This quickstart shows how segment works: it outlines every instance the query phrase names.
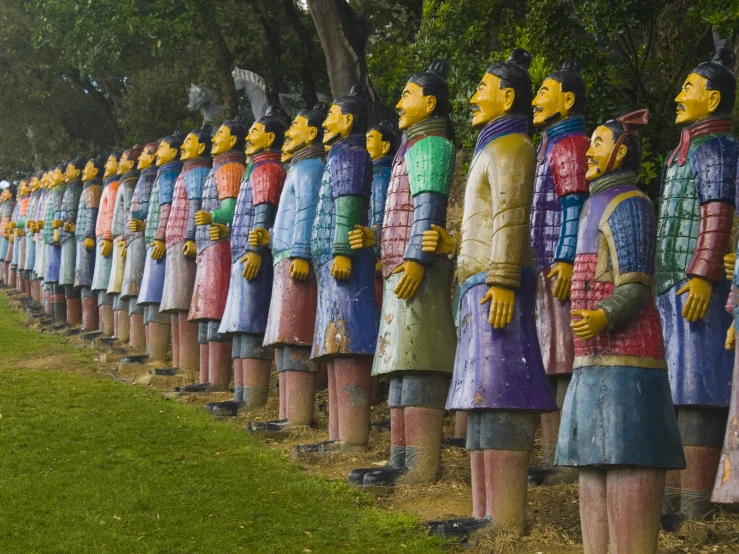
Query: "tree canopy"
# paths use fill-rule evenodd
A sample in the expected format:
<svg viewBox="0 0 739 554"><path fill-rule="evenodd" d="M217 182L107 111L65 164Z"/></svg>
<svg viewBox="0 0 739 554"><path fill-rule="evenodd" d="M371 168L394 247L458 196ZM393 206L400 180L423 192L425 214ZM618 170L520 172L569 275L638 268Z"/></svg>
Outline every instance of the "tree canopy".
<svg viewBox="0 0 739 554"><path fill-rule="evenodd" d="M538 0L182 0L118 0L5 0L0 20L0 62L5 70L0 95L6 113L0 122L0 169L6 177L44 167L79 154L104 153L114 148L154 140L179 127L188 130L202 123L200 114L186 109L191 82L210 89L225 118L243 112L251 116L247 100L235 90L231 73L235 66L262 76L269 102L278 102L281 94L292 94L303 107L314 104L318 93L340 96L355 82L362 82L370 92L376 117L393 117L394 106L408 77L439 57L450 64L449 83L453 101L453 119L458 147L471 148L475 135L470 128L468 100L486 67L520 45L534 54L531 71L535 86L570 57L580 60L588 88L588 128L626 111L648 106L652 116L644 135L645 153L641 179L649 187L656 186L662 161L677 139L673 98L689 69L711 57L719 40L733 46L739 25L739 0Z"/></svg>

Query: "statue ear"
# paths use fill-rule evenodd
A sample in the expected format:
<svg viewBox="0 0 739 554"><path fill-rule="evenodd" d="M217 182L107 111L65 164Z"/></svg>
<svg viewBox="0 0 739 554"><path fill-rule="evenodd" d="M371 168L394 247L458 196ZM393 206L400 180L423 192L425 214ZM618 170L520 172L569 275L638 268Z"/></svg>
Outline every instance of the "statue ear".
<svg viewBox="0 0 739 554"><path fill-rule="evenodd" d="M625 157L627 153L627 147L623 144L621 144L618 151L616 155L614 166L619 167Z"/></svg>
<svg viewBox="0 0 739 554"><path fill-rule="evenodd" d="M430 95L425 97L424 98L426 104L425 106L427 115L429 115L429 116L433 113L435 109L437 104L437 100L435 96Z"/></svg>
<svg viewBox="0 0 739 554"><path fill-rule="evenodd" d="M267 148L270 148L274 142L276 136L274 132L269 132L266 134L267 138Z"/></svg>
<svg viewBox="0 0 739 554"><path fill-rule="evenodd" d="M230 149L233 149L235 146L237 141L237 137L233 135L230 135L228 139L229 141Z"/></svg>
<svg viewBox="0 0 739 554"><path fill-rule="evenodd" d="M308 136L310 140L311 144L315 139L317 137L318 131L317 127L309 127Z"/></svg>
<svg viewBox="0 0 739 554"><path fill-rule="evenodd" d="M170 150L170 152L172 160L174 160L178 159L179 155L179 149L177 148L171 147Z"/></svg>
<svg viewBox="0 0 739 554"><path fill-rule="evenodd" d="M708 110L711 114L715 112L719 105L721 101L721 95L720 91L716 90L711 90L707 91L708 96Z"/></svg>
<svg viewBox="0 0 739 554"><path fill-rule="evenodd" d="M515 101L515 90L512 88L503 89L504 100L503 105L504 111L507 112L511 111Z"/></svg>
<svg viewBox="0 0 739 554"><path fill-rule="evenodd" d="M389 152L391 147L391 143L388 141L382 141L382 153L383 155L387 155Z"/></svg>
<svg viewBox="0 0 739 554"><path fill-rule="evenodd" d="M198 156L200 156L204 153L206 149L206 145L204 143L200 143L199 141L197 149Z"/></svg>
<svg viewBox="0 0 739 554"><path fill-rule="evenodd" d="M341 114L344 119L345 125L346 127L350 132L352 128L353 130L354 119L354 115L352 114Z"/></svg>
<svg viewBox="0 0 739 554"><path fill-rule="evenodd" d="M573 107L576 99L575 94L572 92L568 92L564 93L564 104L566 108L569 112Z"/></svg>

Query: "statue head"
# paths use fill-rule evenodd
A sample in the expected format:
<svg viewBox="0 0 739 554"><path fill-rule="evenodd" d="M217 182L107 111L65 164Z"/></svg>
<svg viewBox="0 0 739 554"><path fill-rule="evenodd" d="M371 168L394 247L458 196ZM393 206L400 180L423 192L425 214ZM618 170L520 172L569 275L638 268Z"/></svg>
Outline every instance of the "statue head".
<svg viewBox="0 0 739 554"><path fill-rule="evenodd" d="M573 114L584 114L586 103L586 90L584 81L579 73L580 63L576 60L567 60L563 65L561 70L552 73L546 77L532 102L533 110L533 124L538 127L544 127L566 118Z"/></svg>
<svg viewBox="0 0 739 554"><path fill-rule="evenodd" d="M152 142L147 144L144 146L138 159L137 167L139 170L143 170L149 167L154 163L156 159L156 155L158 147L157 143Z"/></svg>
<svg viewBox="0 0 739 554"><path fill-rule="evenodd" d="M638 171L641 160L641 144L638 129L648 123L648 110L644 109L627 114L606 122L595 129L591 138L590 146L586 154L587 162L586 179L590 181L606 175L612 171L621 170Z"/></svg>
<svg viewBox="0 0 739 554"><path fill-rule="evenodd" d="M377 125L371 128L366 135L366 147L373 161L385 156L394 155L397 150L398 142L394 127L390 121L384 120Z"/></svg>
<svg viewBox="0 0 739 554"><path fill-rule="evenodd" d="M181 130L178 129L168 136L160 140L158 146L156 153L156 166L160 167L165 164L174 161L179 161L181 154L181 150L185 137L185 133Z"/></svg>
<svg viewBox="0 0 739 554"><path fill-rule="evenodd" d="M65 176L66 164L58 164L52 171L50 178L49 188L55 187L64 182Z"/></svg>
<svg viewBox="0 0 739 554"><path fill-rule="evenodd" d="M447 118L452 110L449 101L449 90L445 79L448 72L448 64L442 60L435 60L425 72L417 73L409 79L396 108L399 115L399 129L404 130L431 117L438 117Z"/></svg>
<svg viewBox="0 0 739 554"><path fill-rule="evenodd" d="M513 50L506 62L499 62L490 66L483 77L470 101L473 113L472 126L476 128L482 127L499 118L508 115L528 115L531 109L532 95L532 82L528 70L531 60L531 55L526 49L518 48Z"/></svg>
<svg viewBox="0 0 739 554"><path fill-rule="evenodd" d="M354 85L349 94L334 101L323 124L324 133L323 144L330 145L352 133L366 133L368 124L368 108L364 86L360 85Z"/></svg>
<svg viewBox="0 0 739 554"><path fill-rule="evenodd" d="M83 169L85 164L84 156L78 156L67 164L64 172L65 182L70 182L76 179L80 178Z"/></svg>
<svg viewBox="0 0 739 554"><path fill-rule="evenodd" d="M212 144L211 153L215 155L226 153L235 150L244 150L245 141L247 132L244 124L245 120L244 116L239 113L233 120L223 123L211 140Z"/></svg>
<svg viewBox="0 0 739 554"><path fill-rule="evenodd" d="M130 171L136 167L136 163L138 160L143 149L143 145L137 144L130 148L124 150L120 156L117 170L118 174L122 175Z"/></svg>
<svg viewBox="0 0 739 554"><path fill-rule="evenodd" d="M194 159L202 157L209 157L212 135L212 126L208 124L204 124L201 128L193 131L188 134L180 148L181 152L180 158L182 161Z"/></svg>
<svg viewBox="0 0 739 554"><path fill-rule="evenodd" d="M303 149L310 146L315 142L322 143L324 132L323 123L326 118L328 111L328 106L322 102L318 102L311 110L301 110L295 118L285 135L285 141L282 148L283 156L283 161L285 158L285 154L293 155Z"/></svg>
<svg viewBox="0 0 739 554"><path fill-rule="evenodd" d="M210 92L206 89L199 86L193 83L192 82L189 90L188 109L193 111L197 110L211 102Z"/></svg>
<svg viewBox="0 0 739 554"><path fill-rule="evenodd" d="M28 178L24 178L19 181L19 183L17 188L18 194L18 196L21 197L26 195L28 191Z"/></svg>
<svg viewBox="0 0 739 554"><path fill-rule="evenodd" d="M106 158L102 155L91 159L87 161L82 173L82 180L83 182L100 176L104 173L106 164Z"/></svg>
<svg viewBox="0 0 739 554"><path fill-rule="evenodd" d="M732 51L724 47L720 47L711 61L699 64L688 76L684 82L680 92L674 100L677 104L676 113L676 123L682 125L689 124L713 116L729 117L734 107L736 91L736 78L732 70L736 57Z"/></svg>
<svg viewBox="0 0 739 554"><path fill-rule="evenodd" d="M120 158L121 152L117 151L110 154L106 160L104 167L103 179L106 179L118 173L118 162Z"/></svg>
<svg viewBox="0 0 739 554"><path fill-rule="evenodd" d="M279 106L273 105L268 107L264 115L254 122L246 138L246 155L253 155L266 150L281 150L285 139L285 131L283 123L284 112Z"/></svg>
<svg viewBox="0 0 739 554"><path fill-rule="evenodd" d="M29 189L33 192L34 192L40 189L40 180L37 174L33 174L30 178L29 183Z"/></svg>

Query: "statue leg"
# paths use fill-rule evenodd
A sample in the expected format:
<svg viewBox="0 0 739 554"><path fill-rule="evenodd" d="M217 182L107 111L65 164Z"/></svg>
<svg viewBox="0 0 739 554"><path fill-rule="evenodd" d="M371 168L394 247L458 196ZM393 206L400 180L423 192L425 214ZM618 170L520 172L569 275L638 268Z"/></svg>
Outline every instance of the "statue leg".
<svg viewBox="0 0 739 554"><path fill-rule="evenodd" d="M141 354L146 352L146 329L144 323L144 315L145 307L137 304L137 297L130 297L129 302L130 339L130 345L136 353Z"/></svg>
<svg viewBox="0 0 739 554"><path fill-rule="evenodd" d="M657 550L657 543L660 527L660 515L665 483L665 470L650 468L638 468L634 469L613 469L607 471L608 525L611 550L611 554L654 554Z"/></svg>
<svg viewBox="0 0 739 554"><path fill-rule="evenodd" d="M81 292L82 296L82 324L85 331L96 331L99 327L99 313L97 297L98 295L88 287L84 287Z"/></svg>
<svg viewBox="0 0 739 554"><path fill-rule="evenodd" d="M66 300L64 291L64 287L54 283L52 286L52 301L53 317L56 322L66 322L67 317L66 308Z"/></svg>
<svg viewBox="0 0 739 554"><path fill-rule="evenodd" d="M329 432L329 440L334 441L339 440L338 396L337 398L335 363L333 358L322 363L326 368L327 374L328 396L328 404L329 422L328 426Z"/></svg>
<svg viewBox="0 0 739 554"><path fill-rule="evenodd" d="M231 380L231 352L232 346L230 338L217 332L220 325L220 321L210 321L208 324L208 380L216 390L227 391Z"/></svg>
<svg viewBox="0 0 739 554"><path fill-rule="evenodd" d="M241 363L243 378L243 399L247 411L265 406L268 398L270 373L274 354L273 349L262 347L264 335L245 335L242 341L241 348Z"/></svg>
<svg viewBox="0 0 739 554"><path fill-rule="evenodd" d="M287 420L287 393L286 374L282 367L282 357L284 354L284 347L276 347L276 356L278 373L279 413L279 420Z"/></svg>
<svg viewBox="0 0 739 554"><path fill-rule="evenodd" d="M208 322L199 322L198 325L199 362L199 380L200 384L208 383L209 373L209 358L208 329Z"/></svg>
<svg viewBox="0 0 739 554"><path fill-rule="evenodd" d="M335 385L338 411L338 428L339 440L346 445L354 447L366 447L369 435L370 403L370 378L372 363L372 357L348 357L334 359Z"/></svg>
<svg viewBox="0 0 739 554"><path fill-rule="evenodd" d="M467 420L468 422L467 412L461 411L455 411L455 421L454 438L459 439L465 439L467 434Z"/></svg>
<svg viewBox="0 0 739 554"><path fill-rule="evenodd" d="M170 327L172 342L172 367L176 368L180 368L180 347L179 324L179 313L173 313L168 315L170 322Z"/></svg>
<svg viewBox="0 0 739 554"><path fill-rule="evenodd" d="M555 412L542 413L540 417L541 421L541 438L543 454L543 458L542 467L551 469L554 465L554 457L558 436L561 417L561 405L559 410ZM548 378L556 397L558 385L558 376L549 376Z"/></svg>
<svg viewBox="0 0 739 554"><path fill-rule="evenodd" d="M609 548L609 522L608 515L607 474L606 470L584 467L579 470L579 506L584 550L586 554L608 554Z"/></svg>
<svg viewBox="0 0 739 554"><path fill-rule="evenodd" d="M179 319L179 339L180 345L179 352L180 368L184 371L196 371L199 367L199 355L200 347L198 341L198 324L193 322L188 321L186 312L178 312Z"/></svg>
<svg viewBox="0 0 739 554"><path fill-rule="evenodd" d="M232 339L233 378L234 382L234 394L232 402L240 403L244 403L244 380L243 361L241 354L241 346L244 335L240 334L236 334Z"/></svg>
<svg viewBox="0 0 739 554"><path fill-rule="evenodd" d="M72 285L67 285L65 288L65 294L67 309L67 323L74 326L82 324L82 316L81 293L79 289L75 289Z"/></svg>

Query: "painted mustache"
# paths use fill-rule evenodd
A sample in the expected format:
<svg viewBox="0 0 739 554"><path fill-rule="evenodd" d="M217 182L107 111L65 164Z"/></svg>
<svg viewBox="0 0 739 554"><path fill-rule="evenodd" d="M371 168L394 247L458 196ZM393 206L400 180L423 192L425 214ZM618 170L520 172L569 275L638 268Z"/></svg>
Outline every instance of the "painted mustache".
<svg viewBox="0 0 739 554"><path fill-rule="evenodd" d="M595 169L597 173L601 173L602 171L600 167L596 167L598 166L598 161L591 157L587 157L587 164L590 166L596 166Z"/></svg>

